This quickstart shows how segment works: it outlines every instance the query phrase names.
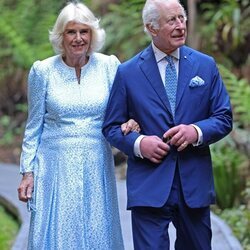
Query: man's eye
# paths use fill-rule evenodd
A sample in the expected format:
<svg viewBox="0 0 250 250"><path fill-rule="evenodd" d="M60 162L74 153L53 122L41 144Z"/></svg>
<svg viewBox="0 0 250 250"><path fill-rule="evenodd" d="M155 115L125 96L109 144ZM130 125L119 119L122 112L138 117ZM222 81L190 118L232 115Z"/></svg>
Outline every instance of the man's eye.
<svg viewBox="0 0 250 250"><path fill-rule="evenodd" d="M179 15L178 17L181 22L185 21L183 20L185 19L183 15Z"/></svg>
<svg viewBox="0 0 250 250"><path fill-rule="evenodd" d="M175 22L176 18L174 17L172 17L168 19L167 22L168 24L173 25Z"/></svg>

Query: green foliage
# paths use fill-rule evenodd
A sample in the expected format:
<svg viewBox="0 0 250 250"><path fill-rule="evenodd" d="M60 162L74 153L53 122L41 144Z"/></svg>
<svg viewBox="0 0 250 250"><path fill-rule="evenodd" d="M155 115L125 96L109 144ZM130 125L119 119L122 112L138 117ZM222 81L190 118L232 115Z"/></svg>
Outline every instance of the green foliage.
<svg viewBox="0 0 250 250"><path fill-rule="evenodd" d="M240 199L240 192L246 181L247 175L243 176L240 172L249 165L249 161L248 156L250 152L246 149L249 148L250 136L250 123L249 125L250 117L250 85L246 79L239 79L228 69L222 65L219 65L219 69L230 96L233 110L234 124L234 129L230 137L234 139L234 143L228 138L212 146L212 152L214 164L215 185L218 199L218 203L221 208L227 208L232 207L238 203L236 198Z"/></svg>
<svg viewBox="0 0 250 250"><path fill-rule="evenodd" d="M247 61L250 50L250 33L249 29L250 23L250 3L246 0L240 1L222 0L219 5L211 3L202 3L201 5L203 12L200 18L203 19L204 23L201 27L201 31L203 39L203 47L208 48L212 51L216 51L221 56L225 55L223 59L228 58L233 62L235 67L242 65Z"/></svg>
<svg viewBox="0 0 250 250"><path fill-rule="evenodd" d="M22 0L23 1L13 0L0 0L0 44L1 48L0 55L0 97L1 101L0 106L0 115L4 114L8 116L16 115L15 105L19 103L23 103L26 98L26 94L24 86L26 80L27 72L33 62L37 60L42 59L54 54L48 39L49 32L48 31L52 26L56 18L59 9L62 5L62 2L58 1ZM13 126L7 127L7 131L2 132L2 127L0 127L0 133L3 133L0 143L11 143L13 140L13 134L16 133ZM19 120L18 122L10 122L10 124L20 124ZM6 120L6 117L1 118ZM12 132L10 128L14 130Z"/></svg>
<svg viewBox="0 0 250 250"><path fill-rule="evenodd" d="M246 129L250 129L250 123L249 125L250 117L250 86L246 79L237 79L237 78L230 70L226 68L222 65L219 65L219 68L228 91L230 95L232 106L233 106L234 120L237 121L237 125Z"/></svg>
<svg viewBox="0 0 250 250"><path fill-rule="evenodd" d="M35 60L45 58L53 54L53 52L48 40L48 31L52 26L55 20L57 12L62 3L53 1L51 2L23 0L24 1L16 1L12 3L2 0L0 3L0 13L1 17L0 22L0 44L7 49L0 54L0 58L11 60L14 64L19 66L19 67L28 69Z"/></svg>
<svg viewBox="0 0 250 250"><path fill-rule="evenodd" d="M5 56L12 56L12 58L15 62L16 64L21 65L24 67L29 67L32 62L34 58L32 52L29 48L29 44L26 42L22 36L18 34L18 30L17 32L5 19L0 19L0 27L1 27L0 31L0 35L6 39L7 41L8 39L8 45L12 47L11 51L10 49L8 50L9 54L6 53L1 55Z"/></svg>
<svg viewBox="0 0 250 250"><path fill-rule="evenodd" d="M243 171L244 162L247 160L243 154L238 151L230 137L227 137L220 141L215 144L211 145L211 151L212 155L214 176L215 186L217 201L217 205L222 209L231 208L239 202L240 198L240 194L245 184L241 177L241 174Z"/></svg>
<svg viewBox="0 0 250 250"><path fill-rule="evenodd" d="M212 21L208 23L207 27L213 30L215 30L219 28L221 28L221 35L224 41L227 41L228 37L230 34L228 33L232 30L232 45L235 46L239 44L239 41L243 38L239 36L242 34L239 31L240 25L240 7L238 2L236 1L225 0L220 5L224 7L223 8L219 8L213 4L209 3L206 3L202 5L205 10L204 17L207 20Z"/></svg>
<svg viewBox="0 0 250 250"><path fill-rule="evenodd" d="M17 104L15 108L16 116L14 118L8 115L4 115L0 117L0 146L6 146L13 145L13 143L18 143L15 141L17 136L21 136L23 133L24 128L25 124L24 119L25 121L24 116L26 116L27 110L27 104Z"/></svg>
<svg viewBox="0 0 250 250"><path fill-rule="evenodd" d="M11 249L11 246L16 235L17 235L18 229L19 227L17 223L12 217L7 214L2 206L0 206L0 249L3 250L7 250Z"/></svg>
<svg viewBox="0 0 250 250"><path fill-rule="evenodd" d="M4 131L1 137L0 141L0 145L9 144L13 142L13 132L7 128L9 127L11 122L11 118L9 116L5 115L1 117L0 122L0 126L2 129L2 131Z"/></svg>
<svg viewBox="0 0 250 250"><path fill-rule="evenodd" d="M123 1L119 4L113 4L109 5L109 12L103 17L102 22L107 34L105 50L108 54L114 54L118 55L121 60L128 59L134 55L147 45L149 41L149 37L144 34L143 28L143 24L142 20L141 15L142 8L145 2L141 0L135 0L133 1Z"/></svg>
<svg viewBox="0 0 250 250"><path fill-rule="evenodd" d="M220 217L225 220L232 229L232 230L234 234L240 242L244 250L250 250L250 211L245 205L241 205L240 207L232 209L226 209L222 211L219 214Z"/></svg>

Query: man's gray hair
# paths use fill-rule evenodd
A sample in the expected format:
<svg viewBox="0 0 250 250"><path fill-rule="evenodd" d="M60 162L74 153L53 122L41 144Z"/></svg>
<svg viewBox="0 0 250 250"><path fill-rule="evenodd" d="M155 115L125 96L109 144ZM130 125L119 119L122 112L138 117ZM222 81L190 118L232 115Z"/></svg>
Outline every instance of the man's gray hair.
<svg viewBox="0 0 250 250"><path fill-rule="evenodd" d="M142 16L144 27L144 31L148 34L149 34L148 30L146 26L149 25L153 28L155 29L159 29L160 28L159 25L160 16L158 4L163 2L167 2L174 1L172 0L147 0L145 4L142 12ZM186 19L186 13L184 8L182 5L179 0L174 0L175 1L179 3L183 9L183 13Z"/></svg>

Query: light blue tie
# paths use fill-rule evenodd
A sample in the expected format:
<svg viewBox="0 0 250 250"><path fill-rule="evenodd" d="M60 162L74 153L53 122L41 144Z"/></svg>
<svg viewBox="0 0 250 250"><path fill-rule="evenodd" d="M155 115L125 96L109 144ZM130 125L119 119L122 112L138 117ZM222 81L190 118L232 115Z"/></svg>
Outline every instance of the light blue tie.
<svg viewBox="0 0 250 250"><path fill-rule="evenodd" d="M167 56L165 57L168 63L166 67L165 80L165 87L170 104L172 113L174 118L175 112L176 97L177 83L177 75L175 66L173 61L173 57L171 56Z"/></svg>

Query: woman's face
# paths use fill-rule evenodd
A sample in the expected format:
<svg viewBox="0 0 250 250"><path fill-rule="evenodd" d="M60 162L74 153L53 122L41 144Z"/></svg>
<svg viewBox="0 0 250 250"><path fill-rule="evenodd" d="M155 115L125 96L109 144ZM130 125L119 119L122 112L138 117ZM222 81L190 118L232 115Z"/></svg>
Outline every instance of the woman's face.
<svg viewBox="0 0 250 250"><path fill-rule="evenodd" d="M90 48L91 44L91 31L90 27L84 24L82 24L74 22L69 22L66 26L63 35L63 46L65 53L66 58L77 58L86 57L86 55Z"/></svg>

